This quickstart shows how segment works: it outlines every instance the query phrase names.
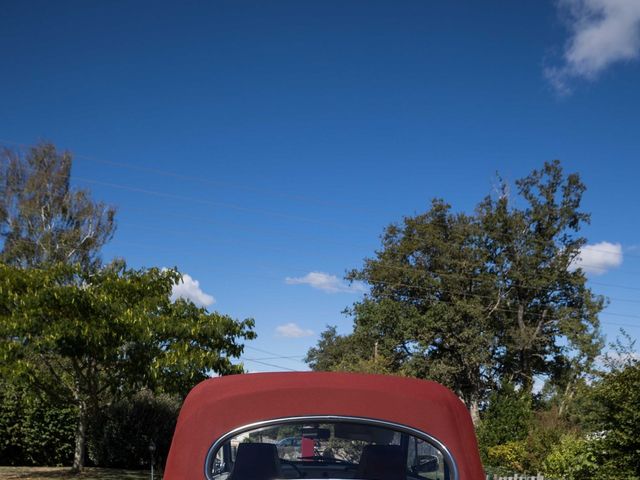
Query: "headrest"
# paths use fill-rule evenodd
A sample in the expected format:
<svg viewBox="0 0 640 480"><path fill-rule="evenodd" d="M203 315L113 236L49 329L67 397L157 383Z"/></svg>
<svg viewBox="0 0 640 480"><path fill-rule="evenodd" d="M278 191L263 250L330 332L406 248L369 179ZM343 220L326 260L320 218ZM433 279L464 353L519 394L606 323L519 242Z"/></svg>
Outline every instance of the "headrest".
<svg viewBox="0 0 640 480"><path fill-rule="evenodd" d="M363 449L359 464L358 475L359 478L370 480L406 480L406 458L400 445L366 445Z"/></svg>
<svg viewBox="0 0 640 480"><path fill-rule="evenodd" d="M230 476L230 480L271 480L280 476L280 462L276 445L264 443L239 443L237 451L234 466Z"/></svg>

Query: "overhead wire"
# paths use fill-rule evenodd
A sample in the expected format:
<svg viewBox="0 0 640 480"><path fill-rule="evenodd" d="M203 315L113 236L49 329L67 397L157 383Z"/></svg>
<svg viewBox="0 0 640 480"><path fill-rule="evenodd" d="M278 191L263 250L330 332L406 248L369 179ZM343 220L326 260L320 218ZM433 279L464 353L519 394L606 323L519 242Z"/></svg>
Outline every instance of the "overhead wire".
<svg viewBox="0 0 640 480"><path fill-rule="evenodd" d="M376 285L384 285L394 287L403 287L409 289L424 291L434 293L445 293L470 297L483 298L491 300L496 300L493 296L461 290L454 290L435 285L433 286L417 285L399 282L368 279L365 283ZM640 319L640 315L633 315L621 313L602 311L602 315L618 316L628 318L636 318ZM250 276L258 278L276 279L281 281L282 279L278 277L253 274L242 274L243 277ZM459 278L466 278L470 280L477 280L474 276L457 273L446 273L446 275L455 276ZM538 290L539 291L548 291L549 288L518 285L518 288ZM640 302L629 299L618 299L615 297L606 297L612 300L617 300L634 303L640 303ZM415 296L399 294L406 298L423 299ZM265 267L265 264L253 264L257 266ZM273 267L272 265L266 265L267 269ZM148 248L148 246L141 246L139 248ZM482 280L478 280L478 284L482 284ZM437 276L443 274L435 272ZM303 268L297 271L304 272ZM435 273L427 270L426 273ZM499 310L505 310L501 306ZM414 269L411 273L415 273Z"/></svg>
<svg viewBox="0 0 640 480"><path fill-rule="evenodd" d="M353 230L353 224L347 225L323 222L316 219L291 215L280 212L257 209L240 205L182 196L116 183L103 181L74 175L73 178L88 183L126 190L134 192L172 199L199 203L253 213L276 216L293 220L349 229ZM230 185L226 182L218 182L150 167L142 167L135 165L130 165L120 162L115 162L79 154L73 154L74 158L82 158L96 163L137 170L190 181L219 185ZM266 189L255 189L251 187L235 184L232 188L240 188L268 194L282 195L287 196L281 192L277 192ZM30 145L0 138L0 143L24 147L30 147ZM600 249L589 246L590 251L611 254L616 254L610 250ZM342 209L348 208L346 204L327 202L326 206L336 206ZM304 197L290 196L299 201L317 201L309 197ZM625 252L626 257L640 258L640 255L636 255Z"/></svg>
<svg viewBox="0 0 640 480"><path fill-rule="evenodd" d="M446 293L464 296L468 298L481 298L495 300L494 296L483 295L478 293L458 291L443 288L435 286L431 287L417 285L401 284L394 282L388 282L372 280L369 283L376 284L405 287L409 287L415 289L440 293ZM400 294L398 295L379 293L378 296L394 299L398 297L413 300L424 300L424 297L419 297L415 295ZM606 310L599 313L601 315L640 319L640 315L636 315L613 312L607 312ZM242 274L242 277L252 277L256 278L282 281L280 277L271 276L252 273L253 274ZM601 324L617 326L640 327L640 325L613 322L600 319ZM513 308L498 307L493 310L509 313L518 313L518 310ZM453 301L439 298L432 303L454 304ZM528 318L540 318L540 315L535 315L527 314ZM279 355L274 353L263 350L257 350L272 355ZM285 358L281 356L277 358Z"/></svg>
<svg viewBox="0 0 640 480"><path fill-rule="evenodd" d="M279 216L290 219L300 221L308 221L315 223L317 222L313 219L302 217L285 215L278 212L274 212L257 209L252 209L237 205L194 198L181 196L113 183L100 181L81 177L73 177L89 183L92 183L109 187L125 189L139 193L192 202L198 202L211 205L263 214ZM604 283L590 280L592 284L625 289L636 290L640 290L640 288L624 285ZM411 266L399 266L394 264L387 267L394 268L405 269L415 274L415 267ZM455 276L460 276L460 273L430 271L428 272L440 276L450 275ZM518 288L540 290L547 290L547 287L537 287L525 285L518 285ZM603 312L605 314L615 316L624 316L628 318L640 318L640 316ZM412 288L420 288L414 285L404 285L400 283L390 282L386 283L392 283L398 286L406 286ZM370 280L368 283L384 283ZM607 253L613 253L607 250L603 251ZM164 233L168 230L163 229ZM334 223L330 226L336 226Z"/></svg>
<svg viewBox="0 0 640 480"><path fill-rule="evenodd" d="M73 153L73 157L78 158L96 164L107 165L145 173L150 173L165 177L178 179L208 185L219 187L226 187L237 190L290 199L296 201L328 207L335 207L343 209L347 209L359 212L373 213L378 214L378 210L352 206L337 202L322 200L304 195L292 194L265 188L258 188L237 183L218 181L200 177L192 176L153 167L128 164L127 163L101 159L95 157L82 154ZM0 143L7 145L11 145L23 148L30 148L32 145L27 144L4 139L0 139Z"/></svg>
<svg viewBox="0 0 640 480"><path fill-rule="evenodd" d="M242 360L251 362L270 367L293 372L300 371L295 369L290 368L275 364L258 360L244 357L239 358Z"/></svg>
<svg viewBox="0 0 640 480"><path fill-rule="evenodd" d="M159 227L146 226L139 223L133 224L126 224L134 228L158 231L164 233L169 233L181 236L187 236L193 239L193 235L187 233L182 230L176 230ZM447 277L466 278L478 281L477 277L470 274L455 272L446 272L437 270L425 269L424 272L439 277ZM377 264L383 268L388 268L401 271L405 271L414 274L419 271L417 267L409 265L404 266L382 262ZM640 290L640 287L634 287L625 285L605 283L588 279L589 283L608 287L635 290ZM217 236L204 236L200 235L199 238L224 243L238 244L238 240L222 239ZM260 242L260 248L289 254L293 251L291 248L267 246ZM524 284L518 284L517 288L524 290L543 291L548 291L550 287L543 287ZM251 244L256 245L256 242L244 242ZM613 301L617 297L609 297ZM377 261L373 259L374 264Z"/></svg>

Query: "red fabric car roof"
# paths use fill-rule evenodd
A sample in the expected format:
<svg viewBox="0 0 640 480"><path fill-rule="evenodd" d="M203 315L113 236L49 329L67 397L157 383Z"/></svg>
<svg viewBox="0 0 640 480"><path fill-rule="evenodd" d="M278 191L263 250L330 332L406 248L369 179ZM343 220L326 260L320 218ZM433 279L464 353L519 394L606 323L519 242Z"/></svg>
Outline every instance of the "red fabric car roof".
<svg viewBox="0 0 640 480"><path fill-rule="evenodd" d="M182 407L165 469L164 480L201 480L205 478L204 469L207 452L216 439L234 429L256 422L280 418L310 415L335 415L371 418L401 424L418 429L436 438L447 447L456 461L461 480L482 480L484 476L472 423L466 408L452 392L437 383L401 377L339 373L310 372L232 375L204 381L191 391Z"/></svg>

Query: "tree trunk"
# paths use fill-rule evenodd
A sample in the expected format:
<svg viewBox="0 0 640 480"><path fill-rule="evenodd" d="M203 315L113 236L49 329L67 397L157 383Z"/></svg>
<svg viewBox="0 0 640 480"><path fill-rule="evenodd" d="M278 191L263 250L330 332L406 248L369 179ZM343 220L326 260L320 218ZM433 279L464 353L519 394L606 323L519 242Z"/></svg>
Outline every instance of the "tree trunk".
<svg viewBox="0 0 640 480"><path fill-rule="evenodd" d="M566 408L573 398L574 394L573 383L573 379L570 379L567 384L564 390L563 396L562 396L559 408L559 415L562 416L565 412Z"/></svg>
<svg viewBox="0 0 640 480"><path fill-rule="evenodd" d="M480 420L480 416L479 401L476 399L471 399L468 405L468 409L471 416L474 427L478 427Z"/></svg>
<svg viewBox="0 0 640 480"><path fill-rule="evenodd" d="M86 444L87 426L88 421L87 406L85 400L80 400L79 407L78 420L75 437L75 447L73 464L72 469L75 472L81 472L84 468Z"/></svg>
<svg viewBox="0 0 640 480"><path fill-rule="evenodd" d="M458 398L463 402L467 409L472 419L474 427L477 427L480 421L480 412L479 401L477 397L473 394L469 395L464 395L458 392Z"/></svg>

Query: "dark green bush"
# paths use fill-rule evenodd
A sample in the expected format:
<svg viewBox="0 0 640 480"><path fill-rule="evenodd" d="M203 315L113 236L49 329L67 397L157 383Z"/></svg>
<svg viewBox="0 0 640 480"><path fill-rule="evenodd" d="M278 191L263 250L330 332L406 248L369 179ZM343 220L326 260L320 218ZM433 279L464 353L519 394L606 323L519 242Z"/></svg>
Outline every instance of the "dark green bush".
<svg viewBox="0 0 640 480"><path fill-rule="evenodd" d="M492 465L488 453L488 448L524 440L528 435L531 426L533 413L531 396L517 391L510 385L506 385L499 391L495 392L490 396L487 409L483 412L481 422L477 430L477 434L482 458L485 465Z"/></svg>
<svg viewBox="0 0 640 480"><path fill-rule="evenodd" d="M23 388L6 383L0 383L0 465L70 465L73 456L76 413L74 408L63 405L56 405L49 400L38 396Z"/></svg>
<svg viewBox="0 0 640 480"><path fill-rule="evenodd" d="M155 466L163 466L167 456L181 403L178 398L165 395L155 395L148 391L143 391L130 398L113 404L92 419L89 431L88 453L90 462L101 467L138 469L150 467L150 455L149 446L153 440L156 447L155 456Z"/></svg>

